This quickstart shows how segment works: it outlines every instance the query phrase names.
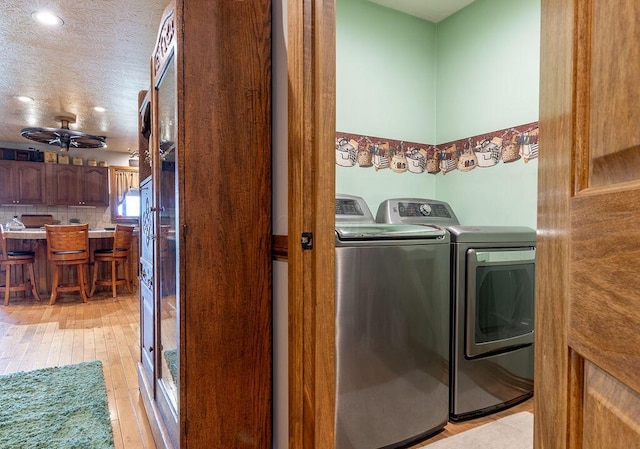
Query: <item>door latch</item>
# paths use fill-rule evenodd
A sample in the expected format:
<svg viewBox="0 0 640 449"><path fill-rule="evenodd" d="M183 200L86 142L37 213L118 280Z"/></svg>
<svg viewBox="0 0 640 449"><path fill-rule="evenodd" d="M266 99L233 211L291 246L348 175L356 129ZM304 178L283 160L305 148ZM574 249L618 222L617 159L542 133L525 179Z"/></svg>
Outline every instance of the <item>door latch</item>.
<svg viewBox="0 0 640 449"><path fill-rule="evenodd" d="M301 237L301 246L303 250L312 250L313 248L313 233L308 231L306 232L302 232Z"/></svg>

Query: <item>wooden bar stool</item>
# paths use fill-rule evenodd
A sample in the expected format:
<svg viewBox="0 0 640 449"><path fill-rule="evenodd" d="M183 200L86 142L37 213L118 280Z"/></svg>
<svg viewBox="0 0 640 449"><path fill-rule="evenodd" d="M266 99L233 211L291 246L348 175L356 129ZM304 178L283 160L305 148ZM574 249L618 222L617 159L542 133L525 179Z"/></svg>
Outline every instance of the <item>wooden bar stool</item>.
<svg viewBox="0 0 640 449"><path fill-rule="evenodd" d="M96 285L107 286L111 286L112 292L112 297L117 297L117 285L125 285L128 291L132 294L130 270L128 262L134 226L116 225L114 236L114 241L112 249L98 249L93 252L94 258L93 278L90 296L95 292ZM98 279L98 263L109 263L111 275L109 279ZM124 278L117 278L117 264L122 262L124 270Z"/></svg>
<svg viewBox="0 0 640 449"><path fill-rule="evenodd" d="M0 238L1 242L0 265L5 271L5 281L4 285L0 285L0 292L4 292L4 304L6 307L9 303L9 297L12 292L22 292L31 291L35 299L41 301L36 286L36 279L34 267L35 253L31 251L7 251L6 234L1 224L0 226ZM21 282L15 285L11 284L12 267L20 267L20 272ZM28 281L24 281L24 267L26 264L28 267L30 277Z"/></svg>
<svg viewBox="0 0 640 449"><path fill-rule="evenodd" d="M79 291L81 295L83 302L87 302L87 279L85 269L89 262L88 224L82 224L78 225L45 225L47 240L47 253L48 259L54 267L50 304L54 304L57 298L59 292ZM60 283L60 272L64 266L76 266L77 282L65 284Z"/></svg>

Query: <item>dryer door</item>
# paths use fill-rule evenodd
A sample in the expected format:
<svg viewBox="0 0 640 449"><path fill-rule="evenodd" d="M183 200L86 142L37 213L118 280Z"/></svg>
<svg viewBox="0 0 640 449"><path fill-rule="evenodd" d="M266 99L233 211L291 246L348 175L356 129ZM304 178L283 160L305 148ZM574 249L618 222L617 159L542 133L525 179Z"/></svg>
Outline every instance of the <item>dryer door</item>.
<svg viewBox="0 0 640 449"><path fill-rule="evenodd" d="M488 353L496 353L533 343L534 320L535 270L535 248L524 248L472 249L467 250L466 334L465 354L467 358L476 358Z"/></svg>

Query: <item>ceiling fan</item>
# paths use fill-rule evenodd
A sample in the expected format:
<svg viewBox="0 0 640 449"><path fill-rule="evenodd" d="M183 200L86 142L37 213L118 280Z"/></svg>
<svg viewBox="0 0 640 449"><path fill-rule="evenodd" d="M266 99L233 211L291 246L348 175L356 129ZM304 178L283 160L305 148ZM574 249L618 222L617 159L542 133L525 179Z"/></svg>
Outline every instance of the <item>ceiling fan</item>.
<svg viewBox="0 0 640 449"><path fill-rule="evenodd" d="M41 143L60 146L60 151L64 152L68 152L70 147L77 148L102 148L107 146L105 136L97 136L69 129L69 123L75 123L76 119L75 115L72 114L68 115L58 115L54 119L61 122L61 128L39 128L37 127L25 128L21 130L21 136L34 141Z"/></svg>

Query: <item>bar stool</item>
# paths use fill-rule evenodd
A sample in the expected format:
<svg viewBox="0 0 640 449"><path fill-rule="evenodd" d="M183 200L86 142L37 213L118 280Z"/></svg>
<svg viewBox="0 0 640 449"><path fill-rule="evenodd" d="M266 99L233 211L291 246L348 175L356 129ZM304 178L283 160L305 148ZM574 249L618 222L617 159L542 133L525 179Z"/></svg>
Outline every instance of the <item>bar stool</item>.
<svg viewBox="0 0 640 449"><path fill-rule="evenodd" d="M0 227L0 238L1 242L0 265L5 271L5 284L0 286L0 292L4 292L4 304L6 307L9 303L9 297L12 292L25 292L30 290L36 300L41 301L36 286L36 279L34 267L35 253L31 251L7 251L6 234L1 224ZM21 278L22 282L12 286L11 279L12 267L21 267ZM29 275L30 277L28 281L24 281L24 265L28 265Z"/></svg>
<svg viewBox="0 0 640 449"><path fill-rule="evenodd" d="M81 295L83 302L87 302L87 279L85 271L85 267L89 262L88 224L81 224L79 225L45 225L47 241L47 253L48 259L54 267L50 304L54 304L57 298L59 292L79 291ZM76 266L77 282L65 284L60 283L60 273L64 266Z"/></svg>
<svg viewBox="0 0 640 449"><path fill-rule="evenodd" d="M129 267L129 256L134 226L116 225L114 236L114 241L112 249L98 249L93 251L94 259L93 278L90 296L95 292L96 285L107 286L111 286L112 292L112 297L117 297L117 285L125 285L130 293L134 293L131 287L131 279ZM109 279L98 279L98 263L109 263L111 275ZM124 267L124 278L117 278L117 267L118 263L122 263Z"/></svg>

